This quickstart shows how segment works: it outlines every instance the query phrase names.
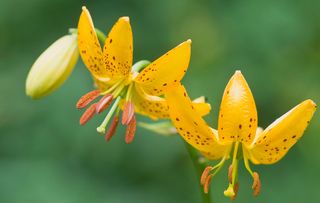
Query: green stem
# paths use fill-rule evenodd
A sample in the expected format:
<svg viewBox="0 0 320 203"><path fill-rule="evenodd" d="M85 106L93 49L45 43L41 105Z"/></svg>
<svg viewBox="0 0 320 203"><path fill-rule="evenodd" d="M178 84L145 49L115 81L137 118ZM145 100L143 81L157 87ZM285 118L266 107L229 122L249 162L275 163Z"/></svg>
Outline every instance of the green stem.
<svg viewBox="0 0 320 203"><path fill-rule="evenodd" d="M103 43L105 43L106 37L106 35L100 30L96 28L95 29L96 33L99 40L100 41Z"/></svg>
<svg viewBox="0 0 320 203"><path fill-rule="evenodd" d="M199 162L199 158L198 154L191 145L190 145L186 142L184 142L190 157L192 161L196 171L198 179L201 177L203 171L206 166L205 164ZM211 197L210 193L206 194L203 191L203 185L202 187L199 180L198 183L202 199L202 203L211 203Z"/></svg>
<svg viewBox="0 0 320 203"><path fill-rule="evenodd" d="M146 60L141 60L137 62L133 65L132 70L134 70L134 71L139 73L141 70L150 64L150 61Z"/></svg>

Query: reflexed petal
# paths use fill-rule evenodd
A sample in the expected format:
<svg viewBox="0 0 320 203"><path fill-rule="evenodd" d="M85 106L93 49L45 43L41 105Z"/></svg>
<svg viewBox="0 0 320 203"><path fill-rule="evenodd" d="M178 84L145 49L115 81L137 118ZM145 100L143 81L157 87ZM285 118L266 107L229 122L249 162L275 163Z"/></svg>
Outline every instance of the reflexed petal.
<svg viewBox="0 0 320 203"><path fill-rule="evenodd" d="M110 75L112 80L116 80L123 77L128 76L131 71L133 56L133 39L132 32L129 17L121 17L115 24L112 29L109 33L107 38L105 42L103 54L104 58L104 62L107 70Z"/></svg>
<svg viewBox="0 0 320 203"><path fill-rule="evenodd" d="M141 85L145 92L151 95L162 95L164 90L165 89L177 84L183 77L188 67L190 59L191 49L191 40L187 40L171 50L146 67L136 78L135 81Z"/></svg>
<svg viewBox="0 0 320 203"><path fill-rule="evenodd" d="M94 26L89 12L86 7L82 7L82 13L81 13L78 25L78 45L81 57L84 63L93 76L98 79L107 81L110 76L107 70L104 65L103 61L102 50L94 28Z"/></svg>
<svg viewBox="0 0 320 203"><path fill-rule="evenodd" d="M153 119L159 119L169 118L168 107L167 103L164 98L163 98L156 96L152 96L148 95L141 90L141 88L136 83L134 90L132 98L132 100L134 104L135 112L139 113L140 114L148 116ZM198 101L195 103L193 103L195 110L202 116L206 115L210 112L211 108L210 104L208 103L201 103L205 101Z"/></svg>
<svg viewBox="0 0 320 203"><path fill-rule="evenodd" d="M220 108L219 118L218 125L218 129L220 141L224 143L232 143L230 142L240 141L246 145L250 145L254 138L257 127L257 113L256 109L255 102L250 89L246 81L240 71L236 71L230 80L225 89Z"/></svg>
<svg viewBox="0 0 320 203"><path fill-rule="evenodd" d="M173 123L181 136L191 145L195 148L200 151L209 158L213 159L217 159L223 157L228 152L230 145L222 145L218 143L217 139L217 135L215 131L211 129L201 117L199 113L195 109L183 86L179 85L174 88L172 88L166 92L166 99L168 103L169 107L169 111L170 117Z"/></svg>
<svg viewBox="0 0 320 203"><path fill-rule="evenodd" d="M302 136L304 131L308 125L316 109L316 104L311 100L306 100L298 105L282 116L275 121L268 127L255 139L250 148L246 149L247 155L253 163L258 164L271 164L276 162L280 160L288 151Z"/></svg>

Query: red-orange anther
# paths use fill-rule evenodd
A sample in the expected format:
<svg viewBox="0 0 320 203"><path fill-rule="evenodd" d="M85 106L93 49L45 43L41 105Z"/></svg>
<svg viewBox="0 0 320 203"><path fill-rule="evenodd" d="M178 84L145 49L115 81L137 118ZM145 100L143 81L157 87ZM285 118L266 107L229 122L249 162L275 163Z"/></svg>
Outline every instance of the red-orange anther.
<svg viewBox="0 0 320 203"><path fill-rule="evenodd" d="M134 115L127 127L125 137L125 142L128 144L132 142L133 141L136 129L136 119Z"/></svg>
<svg viewBox="0 0 320 203"><path fill-rule="evenodd" d="M76 108L80 109L85 107L98 97L100 95L100 91L98 90L95 90L91 91L82 96L78 101L76 105Z"/></svg>
<svg viewBox="0 0 320 203"><path fill-rule="evenodd" d="M234 166L230 165L228 171L228 179L231 184L232 182L232 177L233 167Z"/></svg>
<svg viewBox="0 0 320 203"><path fill-rule="evenodd" d="M124 105L124 107L122 117L122 125L128 125L131 121L133 119L134 113L134 106L132 102L131 101L127 101Z"/></svg>
<svg viewBox="0 0 320 203"><path fill-rule="evenodd" d="M113 99L113 95L109 94L105 95L97 102L96 112L99 113L100 113L106 109L111 103Z"/></svg>
<svg viewBox="0 0 320 203"><path fill-rule="evenodd" d="M237 182L234 186L234 191L235 195L229 198L233 201L234 200L235 200L238 193L239 187L239 183Z"/></svg>
<svg viewBox="0 0 320 203"><path fill-rule="evenodd" d="M114 134L115 134L117 126L119 121L119 117L117 116L116 115L113 119L113 120L108 131L109 132L107 132L105 137L106 141L109 141Z"/></svg>
<svg viewBox="0 0 320 203"><path fill-rule="evenodd" d="M261 188L261 182L259 176L259 175L256 171L255 173L254 171L253 176L254 181L252 185L252 189L254 190L253 195L254 197L255 195L255 197L259 195Z"/></svg>
<svg viewBox="0 0 320 203"><path fill-rule="evenodd" d="M83 125L93 117L96 112L96 107L97 103L92 104L89 108L86 109L86 110L83 114L80 119L80 125Z"/></svg>
<svg viewBox="0 0 320 203"><path fill-rule="evenodd" d="M201 185L204 185L207 178L209 174L213 167L211 166L207 166L204 170L201 176L201 177L200 181Z"/></svg>
<svg viewBox="0 0 320 203"><path fill-rule="evenodd" d="M213 175L209 175L209 177L208 175L205 181L203 186L204 188L204 192L206 195L209 191L210 183Z"/></svg>

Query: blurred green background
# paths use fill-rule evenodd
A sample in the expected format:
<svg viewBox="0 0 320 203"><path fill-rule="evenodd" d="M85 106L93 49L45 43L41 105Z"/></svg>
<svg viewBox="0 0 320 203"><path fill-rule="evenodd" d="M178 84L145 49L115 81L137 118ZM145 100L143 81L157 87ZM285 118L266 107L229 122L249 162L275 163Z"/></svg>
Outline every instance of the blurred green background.
<svg viewBox="0 0 320 203"><path fill-rule="evenodd" d="M75 109L75 103L81 95L92 89L92 82L81 60L68 81L56 92L40 101L34 101L24 95L25 80L30 67L39 54L58 38L67 33L69 27L76 27L82 4L90 10L96 26L107 32L119 17L125 15L130 16L134 34L134 55L135 61L142 59L155 59L179 43L189 38L193 39L191 65L183 81L192 97L206 95L213 106L213 112L205 118L216 127L218 110L224 87L235 70L241 69L249 84L255 97L261 126L265 127L275 119L304 99L311 98L319 103L320 79L320 1L314 0L299 1L287 0L271 0L267 1L245 0L241 1L231 0L226 1L192 0L131 1L119 0L98 1L36 0L0 0L0 7L0 203L35 203L106 202L110 203L125 202L176 202L195 203L199 202L200 194L198 187L199 177L195 176L195 171L180 137L163 137L139 128L134 141L130 146L124 143L123 129L108 144L94 130L103 118L98 117L83 127L79 127L78 120L81 113ZM318 145L320 141L319 111L317 112L303 138L287 155L280 163L268 166L252 166L261 174L262 192L258 198L253 198L251 188L252 181L242 165L240 169L240 190L236 202L320 202L319 189L320 154ZM227 166L213 179L211 190L214 202L229 202L230 200L223 196L223 191L227 186Z"/></svg>

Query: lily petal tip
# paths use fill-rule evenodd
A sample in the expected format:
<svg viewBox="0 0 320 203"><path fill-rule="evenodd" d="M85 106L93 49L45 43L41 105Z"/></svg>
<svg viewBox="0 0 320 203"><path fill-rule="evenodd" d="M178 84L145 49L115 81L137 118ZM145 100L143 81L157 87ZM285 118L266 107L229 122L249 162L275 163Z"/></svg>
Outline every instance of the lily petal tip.
<svg viewBox="0 0 320 203"><path fill-rule="evenodd" d="M185 41L190 44L193 42L191 41L193 40L189 39Z"/></svg>
<svg viewBox="0 0 320 203"><path fill-rule="evenodd" d="M82 6L82 10L84 11L88 11L87 10L86 6Z"/></svg>
<svg viewBox="0 0 320 203"><path fill-rule="evenodd" d="M119 20L127 22L130 22L130 18L127 16L122 16L124 17L120 17Z"/></svg>

